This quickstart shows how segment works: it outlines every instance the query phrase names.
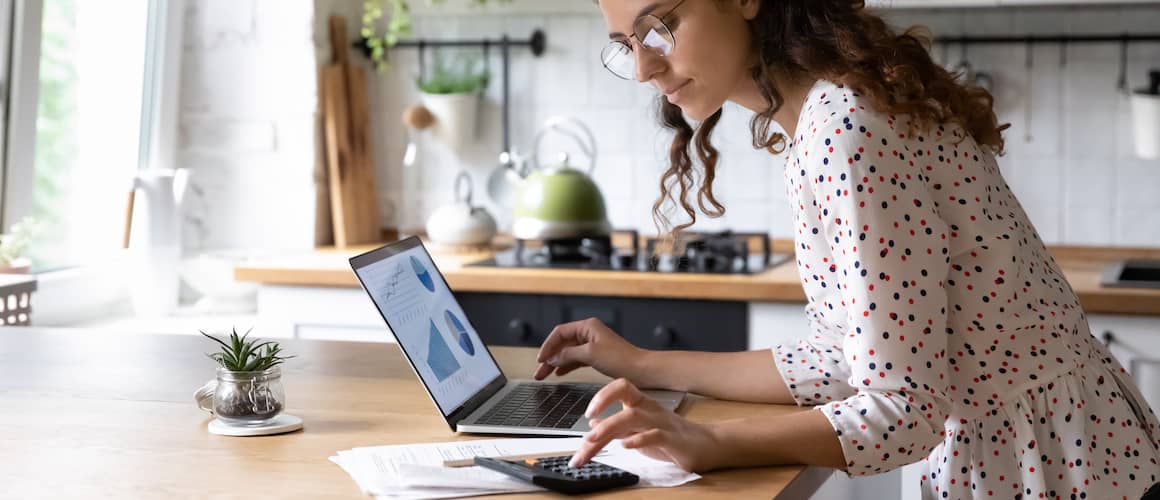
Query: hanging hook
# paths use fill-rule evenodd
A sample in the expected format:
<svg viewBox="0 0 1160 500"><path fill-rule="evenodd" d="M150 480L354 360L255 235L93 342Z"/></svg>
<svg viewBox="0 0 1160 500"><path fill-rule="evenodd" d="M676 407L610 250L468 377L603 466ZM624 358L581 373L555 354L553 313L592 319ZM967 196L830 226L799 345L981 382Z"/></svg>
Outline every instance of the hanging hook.
<svg viewBox="0 0 1160 500"><path fill-rule="evenodd" d="M491 40L485 38L482 42L482 54L485 74L490 81L493 77L491 70L492 69L490 57L490 46L492 42Z"/></svg>
<svg viewBox="0 0 1160 500"><path fill-rule="evenodd" d="M510 152L511 146L511 142L510 133L511 129L510 110L510 73L511 67L510 41L508 36L505 33L501 38L502 86L501 91L503 107L502 112L502 130L505 152Z"/></svg>
<svg viewBox="0 0 1160 500"><path fill-rule="evenodd" d="M420 39L418 42L418 53L419 75L419 79L422 80L426 75L426 40Z"/></svg>
<svg viewBox="0 0 1160 500"><path fill-rule="evenodd" d="M1120 44L1119 76L1117 84L1117 89L1121 92L1127 94L1128 92L1127 72L1128 58L1128 37L1126 33L1121 35Z"/></svg>
<svg viewBox="0 0 1160 500"><path fill-rule="evenodd" d="M1030 70L1033 66L1034 58L1034 52L1033 47L1034 41L1029 35L1025 42L1025 67Z"/></svg>
<svg viewBox="0 0 1160 500"><path fill-rule="evenodd" d="M1025 62L1026 78L1024 96L1024 141L1028 143L1032 142L1033 138L1031 130L1032 126L1033 109L1032 94L1034 86L1033 82L1034 74L1034 47L1032 38L1028 36L1025 43Z"/></svg>

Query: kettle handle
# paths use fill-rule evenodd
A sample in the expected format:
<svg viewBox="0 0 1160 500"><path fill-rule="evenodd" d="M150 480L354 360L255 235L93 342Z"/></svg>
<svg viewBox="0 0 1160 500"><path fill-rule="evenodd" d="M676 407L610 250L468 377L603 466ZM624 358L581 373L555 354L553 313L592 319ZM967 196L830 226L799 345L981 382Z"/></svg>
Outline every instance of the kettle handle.
<svg viewBox="0 0 1160 500"><path fill-rule="evenodd" d="M473 195L473 187L470 176L466 171L460 171L457 175L455 180L454 189L455 199L457 203L459 202L464 203L469 206L471 206Z"/></svg>
<svg viewBox="0 0 1160 500"><path fill-rule="evenodd" d="M569 137L574 140L581 150L589 159L587 174L591 175L595 167L597 155L597 143L591 129L580 120L571 116L562 115L549 118L537 133L533 141L533 146L530 155L533 168L543 168L538 157L541 142L548 132L558 132ZM577 129L581 131L582 135L575 133ZM564 125L574 126L569 128Z"/></svg>

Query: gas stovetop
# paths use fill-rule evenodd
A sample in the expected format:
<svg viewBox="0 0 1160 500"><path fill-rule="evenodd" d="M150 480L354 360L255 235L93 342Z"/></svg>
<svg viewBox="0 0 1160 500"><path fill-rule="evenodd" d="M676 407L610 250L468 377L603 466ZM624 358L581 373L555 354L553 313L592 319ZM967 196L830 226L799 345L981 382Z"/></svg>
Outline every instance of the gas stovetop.
<svg viewBox="0 0 1160 500"><path fill-rule="evenodd" d="M754 274L783 263L790 255L772 253L769 236L761 233L685 233L677 245L672 246L657 238L640 238L637 231L615 231L609 236L554 240L517 240L512 249L497 253L493 259L470 264L474 266L526 268L571 269L646 272L733 274Z"/></svg>

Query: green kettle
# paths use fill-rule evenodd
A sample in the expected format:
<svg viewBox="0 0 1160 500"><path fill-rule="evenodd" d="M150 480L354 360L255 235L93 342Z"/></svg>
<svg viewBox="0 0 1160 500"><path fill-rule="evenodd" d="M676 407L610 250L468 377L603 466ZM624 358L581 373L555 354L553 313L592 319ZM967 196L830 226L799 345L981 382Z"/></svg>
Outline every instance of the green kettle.
<svg viewBox="0 0 1160 500"><path fill-rule="evenodd" d="M595 165L596 151L595 139L590 130L579 120L569 117L558 117L549 120L537 134L531 164L536 167L522 181L515 200L512 233L515 238L529 240L571 239L590 237L607 236L611 231L604 200L599 188L589 175ZM590 159L588 173L570 165L568 155L561 153L555 164L545 166L536 161L535 157L544 136L554 132L572 138Z"/></svg>

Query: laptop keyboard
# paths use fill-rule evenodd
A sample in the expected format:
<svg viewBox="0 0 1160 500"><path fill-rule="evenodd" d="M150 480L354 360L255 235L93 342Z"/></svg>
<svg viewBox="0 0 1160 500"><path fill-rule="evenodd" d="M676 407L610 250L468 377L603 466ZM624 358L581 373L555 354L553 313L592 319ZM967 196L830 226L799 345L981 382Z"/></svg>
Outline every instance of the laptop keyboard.
<svg viewBox="0 0 1160 500"><path fill-rule="evenodd" d="M542 385L527 384L516 387L479 419L478 425L493 425L566 429L572 427L583 415L591 399L599 389L599 386L560 384Z"/></svg>

